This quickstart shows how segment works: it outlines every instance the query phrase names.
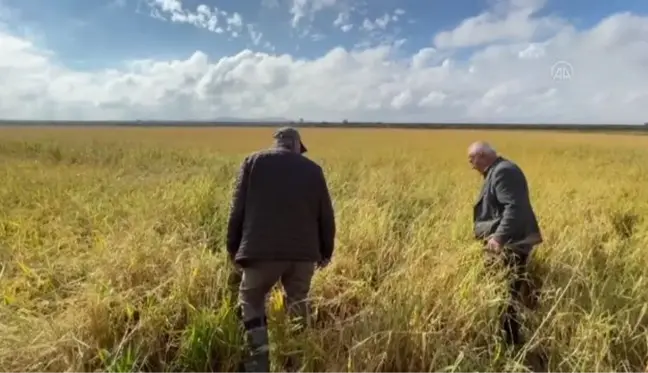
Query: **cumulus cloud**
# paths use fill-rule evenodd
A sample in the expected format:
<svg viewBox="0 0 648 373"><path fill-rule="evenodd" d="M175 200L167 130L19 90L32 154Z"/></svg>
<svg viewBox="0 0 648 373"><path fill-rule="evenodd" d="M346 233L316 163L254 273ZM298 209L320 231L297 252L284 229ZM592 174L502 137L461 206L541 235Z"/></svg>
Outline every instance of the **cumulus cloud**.
<svg viewBox="0 0 648 373"><path fill-rule="evenodd" d="M318 58L304 59L285 54L256 53L248 50L215 61L199 50L184 60L158 61L154 60L132 61L122 68L97 71L79 71L59 63L56 55L6 31L0 31L0 118L96 119L210 119L223 116L304 118L314 120L423 121L629 122L638 124L647 120L648 92L648 18L624 12L610 16L589 30L577 30L563 20L531 16L543 4L536 0L509 0L501 3L480 21L459 24L455 29L437 35L435 43L409 55L398 43L353 50L334 48ZM178 20L209 23L209 18L192 18L171 0L158 0L160 12ZM567 61L572 69L571 81L552 80L552 65L559 60ZM458 54L456 48L471 45L471 55ZM513 24L521 34L502 31ZM219 21L215 27L228 27Z"/></svg>
<svg viewBox="0 0 648 373"><path fill-rule="evenodd" d="M466 19L454 30L442 32L434 37L434 42L437 47L442 48L469 47L479 46L495 42L507 42L526 41L545 38L554 34L567 26L566 22L556 17L547 17L533 18L534 14L545 5L546 0L497 0L493 9L473 17Z"/></svg>

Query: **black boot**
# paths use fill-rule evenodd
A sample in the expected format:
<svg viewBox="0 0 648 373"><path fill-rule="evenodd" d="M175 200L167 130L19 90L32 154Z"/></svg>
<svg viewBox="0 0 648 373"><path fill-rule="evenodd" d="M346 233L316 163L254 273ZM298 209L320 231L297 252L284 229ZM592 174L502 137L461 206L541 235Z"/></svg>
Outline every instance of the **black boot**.
<svg viewBox="0 0 648 373"><path fill-rule="evenodd" d="M247 344L249 351L249 355L244 364L246 372L270 372L269 341L266 317L262 318L250 320L244 323L247 339Z"/></svg>
<svg viewBox="0 0 648 373"><path fill-rule="evenodd" d="M513 305L508 305L501 319L501 328L504 336L504 340L507 345L517 347L523 346L524 342L521 331L521 327L517 311Z"/></svg>

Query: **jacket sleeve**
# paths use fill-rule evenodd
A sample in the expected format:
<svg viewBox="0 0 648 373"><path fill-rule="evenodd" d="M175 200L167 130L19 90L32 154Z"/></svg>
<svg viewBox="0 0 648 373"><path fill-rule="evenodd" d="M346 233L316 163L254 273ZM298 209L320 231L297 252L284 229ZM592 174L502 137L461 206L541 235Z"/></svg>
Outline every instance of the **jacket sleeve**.
<svg viewBox="0 0 648 373"><path fill-rule="evenodd" d="M322 170L320 170L320 175L322 186L322 194L320 198L319 221L320 254L321 254L323 260L330 260L334 250L334 244L336 232L336 225L334 211L329 189L324 175Z"/></svg>
<svg viewBox="0 0 648 373"><path fill-rule="evenodd" d="M518 231L519 225L524 221L522 216L525 212L525 200L526 198L524 185L525 181L520 171L513 168L502 168L494 177L494 186L497 200L504 206L500 223L493 236L497 241L503 244L506 243L514 237Z"/></svg>
<svg viewBox="0 0 648 373"><path fill-rule="evenodd" d="M234 184L229 216L227 231L227 250L230 256L235 256L239 248L242 237L242 231L245 212L245 204L249 173L249 159L247 156L240 167L240 168Z"/></svg>

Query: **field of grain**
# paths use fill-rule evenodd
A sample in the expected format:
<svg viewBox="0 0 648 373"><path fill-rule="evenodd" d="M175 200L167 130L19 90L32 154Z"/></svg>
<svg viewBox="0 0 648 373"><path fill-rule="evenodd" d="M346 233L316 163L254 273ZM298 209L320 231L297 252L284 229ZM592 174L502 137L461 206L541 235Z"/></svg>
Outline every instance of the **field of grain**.
<svg viewBox="0 0 648 373"><path fill-rule="evenodd" d="M307 129L302 131L309 155L325 168L336 210L338 232L333 264L316 275L312 293L318 321L314 327L291 339L278 292L269 299L273 364L278 371L286 356L298 353L307 371L459 371L522 370L542 355L550 371L643 371L648 361L648 136L536 132ZM270 144L272 129L214 129L6 128L0 130L0 290L0 370L27 371L173 371L238 370L242 339L227 284L229 269L224 251L224 237L231 183L244 154ZM545 240L534 254L532 270L544 282L539 308L525 312L527 347L518 354L507 352L498 341L498 310L507 293L503 279L485 274L480 247L471 237L471 212L482 179L468 165L465 147L478 138L490 141L503 155L516 161L526 173Z"/></svg>

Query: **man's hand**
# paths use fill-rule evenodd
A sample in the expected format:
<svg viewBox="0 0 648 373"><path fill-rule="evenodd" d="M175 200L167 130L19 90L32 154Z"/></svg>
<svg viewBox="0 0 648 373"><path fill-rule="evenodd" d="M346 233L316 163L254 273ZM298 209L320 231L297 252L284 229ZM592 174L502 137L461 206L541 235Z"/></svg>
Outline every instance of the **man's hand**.
<svg viewBox="0 0 648 373"><path fill-rule="evenodd" d="M502 249L502 245L498 240L493 237L490 237L487 242L486 245L486 250L490 252L490 253L497 254L501 253Z"/></svg>

